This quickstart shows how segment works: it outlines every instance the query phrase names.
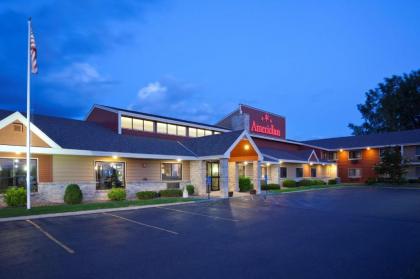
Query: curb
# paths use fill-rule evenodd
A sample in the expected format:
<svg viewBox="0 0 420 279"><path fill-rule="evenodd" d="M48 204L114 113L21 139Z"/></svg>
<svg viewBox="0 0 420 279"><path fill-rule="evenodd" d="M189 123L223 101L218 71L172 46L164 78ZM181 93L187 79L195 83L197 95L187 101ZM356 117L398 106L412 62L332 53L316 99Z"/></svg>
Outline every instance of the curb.
<svg viewBox="0 0 420 279"><path fill-rule="evenodd" d="M0 218L0 223L4 222L17 221L36 219L50 218L59 217L73 216L86 215L103 213L110 212L126 211L131 210L135 210L151 208L168 206L177 205L190 204L204 201L189 201L187 202L181 202L161 204L150 205L136 206L132 206L117 208L98 209L92 210L79 211L59 213L53 213L34 215L29 215L13 217ZM208 203L214 200L207 200Z"/></svg>

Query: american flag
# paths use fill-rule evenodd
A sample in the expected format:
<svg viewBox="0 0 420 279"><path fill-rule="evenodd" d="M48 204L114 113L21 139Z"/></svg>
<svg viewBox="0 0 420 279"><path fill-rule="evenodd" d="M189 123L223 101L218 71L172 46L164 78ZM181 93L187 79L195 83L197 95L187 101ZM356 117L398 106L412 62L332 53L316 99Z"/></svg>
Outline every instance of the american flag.
<svg viewBox="0 0 420 279"><path fill-rule="evenodd" d="M37 56L37 52L34 35L32 30L32 26L31 25L30 32L30 45L31 63L31 72L34 74L38 73Z"/></svg>

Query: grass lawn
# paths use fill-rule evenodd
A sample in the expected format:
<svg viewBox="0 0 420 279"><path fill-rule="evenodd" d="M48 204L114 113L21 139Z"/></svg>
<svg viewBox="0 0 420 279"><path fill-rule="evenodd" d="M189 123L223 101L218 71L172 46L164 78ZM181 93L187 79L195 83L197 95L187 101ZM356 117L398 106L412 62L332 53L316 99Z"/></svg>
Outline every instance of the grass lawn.
<svg viewBox="0 0 420 279"><path fill-rule="evenodd" d="M305 186L293 187L287 188L285 187L281 189L271 190L268 192L276 194L279 193L291 192L304 190L315 189L322 189L329 188L340 187L343 185L339 184L335 184L337 185L319 185Z"/></svg>
<svg viewBox="0 0 420 279"><path fill-rule="evenodd" d="M19 207L8 207L0 209L0 218L23 216L55 213L72 212L79 211L100 209L117 208L135 206L149 205L182 202L193 201L198 199L190 198L157 198L159 199L143 200L114 201L94 203L89 203L73 205L68 205L64 204L56 205L42 206L34 207L29 210L25 208Z"/></svg>

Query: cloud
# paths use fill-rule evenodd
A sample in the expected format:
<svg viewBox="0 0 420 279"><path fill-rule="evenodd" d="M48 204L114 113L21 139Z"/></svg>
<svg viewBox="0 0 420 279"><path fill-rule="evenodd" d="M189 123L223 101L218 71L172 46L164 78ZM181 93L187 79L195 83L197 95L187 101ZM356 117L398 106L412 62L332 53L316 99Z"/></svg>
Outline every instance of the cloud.
<svg viewBox="0 0 420 279"><path fill-rule="evenodd" d="M219 111L209 104L203 94L201 94L202 88L198 85L180 80L172 76L166 76L157 81L151 82L139 89L136 100L127 108L144 112L152 113L201 122L212 123L219 117Z"/></svg>
<svg viewBox="0 0 420 279"><path fill-rule="evenodd" d="M71 64L57 72L54 72L46 76L45 82L58 83L70 85L82 85L102 83L110 83L111 81L100 74L96 68L90 64L85 62L76 62Z"/></svg>

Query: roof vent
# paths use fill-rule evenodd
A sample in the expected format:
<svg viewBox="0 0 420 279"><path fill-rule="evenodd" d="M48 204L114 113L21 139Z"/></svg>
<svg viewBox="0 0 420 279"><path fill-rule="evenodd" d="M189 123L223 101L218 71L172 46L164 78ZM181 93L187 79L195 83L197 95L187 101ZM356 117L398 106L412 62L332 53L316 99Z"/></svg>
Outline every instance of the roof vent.
<svg viewBox="0 0 420 279"><path fill-rule="evenodd" d="M17 123L13 123L13 128L14 132L23 132L23 124Z"/></svg>

